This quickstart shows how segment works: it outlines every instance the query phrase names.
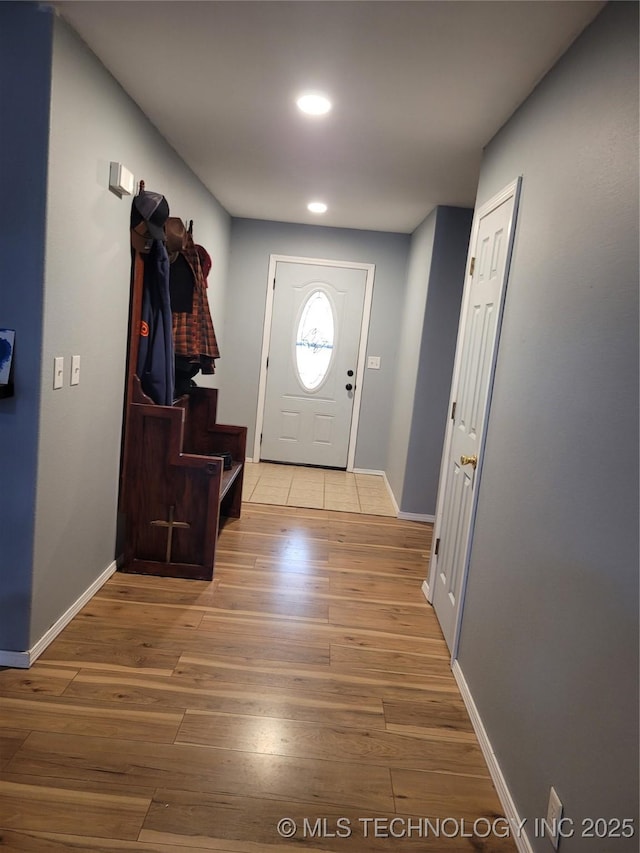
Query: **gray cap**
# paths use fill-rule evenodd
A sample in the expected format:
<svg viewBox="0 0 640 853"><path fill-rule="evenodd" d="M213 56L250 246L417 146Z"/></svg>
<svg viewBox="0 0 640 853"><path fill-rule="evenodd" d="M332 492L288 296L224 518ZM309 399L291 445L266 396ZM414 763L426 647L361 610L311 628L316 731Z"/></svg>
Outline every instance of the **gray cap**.
<svg viewBox="0 0 640 853"><path fill-rule="evenodd" d="M143 190L133 199L131 218L131 228L134 228L144 220L150 235L156 239L163 240L165 236L164 231L164 225L169 215L169 206L167 200L162 194L151 191Z"/></svg>

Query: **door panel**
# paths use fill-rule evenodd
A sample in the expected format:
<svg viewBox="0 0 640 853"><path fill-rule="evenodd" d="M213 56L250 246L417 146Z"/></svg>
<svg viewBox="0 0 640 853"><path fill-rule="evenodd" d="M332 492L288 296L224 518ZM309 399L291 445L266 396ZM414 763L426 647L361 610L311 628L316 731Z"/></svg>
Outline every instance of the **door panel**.
<svg viewBox="0 0 640 853"><path fill-rule="evenodd" d="M432 554L431 592L434 606L449 648L454 650L460 615L481 463L481 456L496 355L500 321L509 261L519 181L478 212L472 233L472 254L475 259L474 273L467 282L457 348L452 398L455 402L455 415L449 425L439 489L435 537L439 541L438 554Z"/></svg>
<svg viewBox="0 0 640 853"><path fill-rule="evenodd" d="M275 285L260 457L265 460L346 468L354 397L353 390L345 389L349 381L348 370L357 371L367 272L362 269L279 261L276 267ZM317 326L307 320L306 307L312 299L323 304ZM305 367L316 355L325 373L319 380L312 365L305 375ZM322 317L327 315L325 295L331 308L330 320L323 325Z"/></svg>

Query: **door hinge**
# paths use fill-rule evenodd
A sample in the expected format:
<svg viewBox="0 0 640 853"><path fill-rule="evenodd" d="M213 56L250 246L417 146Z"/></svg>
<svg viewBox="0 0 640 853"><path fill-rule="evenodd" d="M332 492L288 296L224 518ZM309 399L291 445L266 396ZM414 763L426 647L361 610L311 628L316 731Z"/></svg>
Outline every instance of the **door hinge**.
<svg viewBox="0 0 640 853"><path fill-rule="evenodd" d="M266 362L266 369L268 369L269 365L269 357L267 357Z"/></svg>
<svg viewBox="0 0 640 853"><path fill-rule="evenodd" d="M455 415L457 403L455 402L452 403L451 418L453 420L455 420Z"/></svg>
<svg viewBox="0 0 640 853"><path fill-rule="evenodd" d="M263 438L263 433L261 433L260 438L260 444L262 444Z"/></svg>
<svg viewBox="0 0 640 853"><path fill-rule="evenodd" d="M273 283L273 289L275 289L276 283L276 279L274 276Z"/></svg>
<svg viewBox="0 0 640 853"><path fill-rule="evenodd" d="M439 552L440 542L440 538L437 538L436 541L435 545L434 554L436 556L438 556Z"/></svg>
<svg viewBox="0 0 640 853"><path fill-rule="evenodd" d="M469 275L472 276L474 275L475 266L476 258L472 257L470 262Z"/></svg>

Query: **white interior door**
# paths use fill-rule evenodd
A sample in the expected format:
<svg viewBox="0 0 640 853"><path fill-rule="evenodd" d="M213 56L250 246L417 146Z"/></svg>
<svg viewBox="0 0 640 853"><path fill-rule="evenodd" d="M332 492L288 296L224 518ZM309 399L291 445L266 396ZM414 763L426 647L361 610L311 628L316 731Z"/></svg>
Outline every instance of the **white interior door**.
<svg viewBox="0 0 640 853"><path fill-rule="evenodd" d="M272 316L269 341L260 458L273 461L346 468L356 391L368 269L282 261L278 261L275 268Z"/></svg>
<svg viewBox="0 0 640 853"><path fill-rule="evenodd" d="M471 257L461 316L452 389L451 419L448 428L440 480L428 591L450 650L455 654L474 517L475 503L482 463L483 441L492 385L505 289L508 272L520 183L519 179L481 208L474 218L470 250Z"/></svg>

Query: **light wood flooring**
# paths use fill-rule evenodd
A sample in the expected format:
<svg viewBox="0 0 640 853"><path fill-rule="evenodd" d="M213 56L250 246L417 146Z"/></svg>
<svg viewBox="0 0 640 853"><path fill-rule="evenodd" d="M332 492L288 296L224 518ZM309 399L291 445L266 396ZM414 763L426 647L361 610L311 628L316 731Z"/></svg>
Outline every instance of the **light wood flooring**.
<svg viewBox="0 0 640 853"><path fill-rule="evenodd" d="M385 517L246 504L241 519L228 522L221 532L215 578L211 583L116 574L71 622L30 670L0 670L0 850L32 853L136 851L140 853L184 853L206 850L230 853L289 853L297 849L361 853L393 850L503 853L516 850L512 840L469 834L475 819L501 816L501 808L449 666L447 651L436 620L421 592L429 552L430 526ZM417 818L450 819L446 837L426 837ZM296 821L297 831L290 840L279 836L276 826L284 817Z"/></svg>

